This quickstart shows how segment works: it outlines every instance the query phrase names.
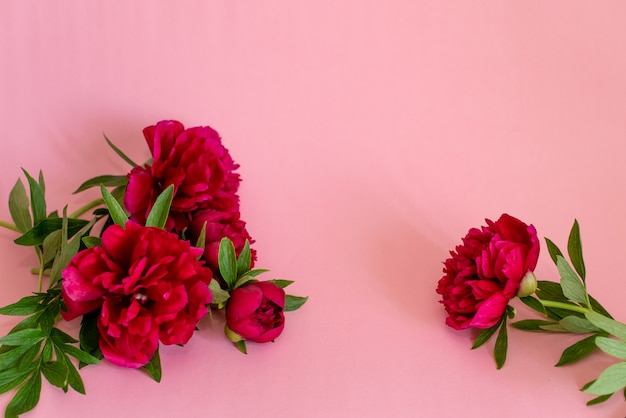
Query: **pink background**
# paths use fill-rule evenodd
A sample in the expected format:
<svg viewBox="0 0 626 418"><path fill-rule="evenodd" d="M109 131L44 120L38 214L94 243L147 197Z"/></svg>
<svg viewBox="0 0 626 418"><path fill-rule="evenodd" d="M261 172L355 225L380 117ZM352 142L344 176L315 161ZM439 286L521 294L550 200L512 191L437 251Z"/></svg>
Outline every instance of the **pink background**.
<svg viewBox="0 0 626 418"><path fill-rule="evenodd" d="M221 336L222 321L207 319L187 346L162 348L163 382L158 385L139 372L103 364L82 370L87 396L44 385L40 404L28 417L169 417L173 416L338 417L522 417L533 416L623 418L626 405L619 394L602 406L585 407L590 397L577 390L613 361L599 354L575 366L553 368L562 350L576 338L510 331L509 359L503 370L495 371L491 346L470 352L471 334L447 328L435 289L445 257L469 228L507 212L532 224L563 247L575 216L581 223L591 292L617 317L626 320L623 270L625 223L626 6L623 2L535 1L518 2L362 1L74 1L13 1L0 2L0 123L2 127L0 162L0 218L9 219L6 199L22 168L45 171L50 207L75 209L97 194L69 195L81 181L94 175L125 173L128 167L105 146L102 131L137 161L149 158L140 130L162 119L178 119L188 127L207 124L216 128L240 165L242 210L259 254L258 266L273 270L266 278L296 279L291 292L311 296L303 310L288 314L286 332L273 344L249 346L249 355L241 355ZM14 246L15 233L1 230L0 305L8 304L36 289L36 279L27 272L36 263L31 249ZM544 246L537 271L540 280L557 278ZM0 317L2 335L16 322L16 318ZM0 396L2 409L11 397ZM520 308L520 318L532 315Z"/></svg>

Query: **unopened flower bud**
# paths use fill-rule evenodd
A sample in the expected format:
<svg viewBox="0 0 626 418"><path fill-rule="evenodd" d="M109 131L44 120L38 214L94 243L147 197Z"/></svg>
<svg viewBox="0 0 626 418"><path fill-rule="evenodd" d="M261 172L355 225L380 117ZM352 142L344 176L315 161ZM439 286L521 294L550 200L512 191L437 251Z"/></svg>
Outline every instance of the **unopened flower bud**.
<svg viewBox="0 0 626 418"><path fill-rule="evenodd" d="M517 294L518 297L524 297L532 295L536 291L537 287L537 280L533 272L529 271L521 280L519 290Z"/></svg>

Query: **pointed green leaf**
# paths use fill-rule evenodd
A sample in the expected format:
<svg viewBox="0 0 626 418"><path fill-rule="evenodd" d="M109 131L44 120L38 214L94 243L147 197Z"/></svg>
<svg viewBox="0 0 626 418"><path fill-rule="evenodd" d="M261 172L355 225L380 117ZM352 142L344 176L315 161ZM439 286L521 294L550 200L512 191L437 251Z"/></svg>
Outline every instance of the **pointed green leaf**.
<svg viewBox="0 0 626 418"><path fill-rule="evenodd" d="M0 372L0 395L14 389L24 382L33 371L29 369L25 370L21 370L16 368L12 368Z"/></svg>
<svg viewBox="0 0 626 418"><path fill-rule="evenodd" d="M62 218L46 218L14 241L17 245L32 246L42 245L46 237L55 231L62 229ZM68 235L72 236L82 229L86 225L90 222L80 219L70 218L68 221Z"/></svg>
<svg viewBox="0 0 626 418"><path fill-rule="evenodd" d="M0 343L2 344L14 346L27 345L33 345L45 338L45 336L40 329L26 329L12 333L0 338Z"/></svg>
<svg viewBox="0 0 626 418"><path fill-rule="evenodd" d="M247 272L246 271L246 275L254 277L260 276L259 275L270 271L271 270L263 269L254 269L256 270L251 270Z"/></svg>
<svg viewBox="0 0 626 418"><path fill-rule="evenodd" d="M609 394L605 395L599 396L587 402L586 405L589 406L595 405L604 402L610 398L613 394Z"/></svg>
<svg viewBox="0 0 626 418"><path fill-rule="evenodd" d="M298 309L308 300L308 296L306 297L302 297L290 295L286 295L285 302L284 311L286 312L290 311L294 311Z"/></svg>
<svg viewBox="0 0 626 418"><path fill-rule="evenodd" d="M33 225L29 210L29 200L24 185L19 177L16 183L9 195L9 208L11 217L17 228L22 232L28 231Z"/></svg>
<svg viewBox="0 0 626 418"><path fill-rule="evenodd" d="M610 366L603 371L594 383L583 389L584 392L595 395L604 395L611 394L625 387L626 385L626 362L622 362Z"/></svg>
<svg viewBox="0 0 626 418"><path fill-rule="evenodd" d="M582 249L582 245L580 235L579 225L576 219L571 229L568 241L568 253L570 260L576 271L581 278L584 283L586 272L583 258Z"/></svg>
<svg viewBox="0 0 626 418"><path fill-rule="evenodd" d="M33 409L37 404L40 398L41 386L42 383L41 374L37 372L28 380L20 388L5 409L5 418L16 418L20 415Z"/></svg>
<svg viewBox="0 0 626 418"><path fill-rule="evenodd" d="M524 297L519 298L525 305L545 316L547 313L545 308L541 302L534 297L532 296L528 296Z"/></svg>
<svg viewBox="0 0 626 418"><path fill-rule="evenodd" d="M554 322L543 320L522 320L510 324L514 328L525 331L538 332L550 332L542 327L545 327L543 326L559 325Z"/></svg>
<svg viewBox="0 0 626 418"><path fill-rule="evenodd" d="M569 333L569 331L561 326L560 324L551 324L549 325L544 325L540 326L544 331L558 333Z"/></svg>
<svg viewBox="0 0 626 418"><path fill-rule="evenodd" d="M67 388L68 384L68 378L69 372L68 368L63 360L59 360L49 363L41 363L41 372L48 382L54 386L61 388Z"/></svg>
<svg viewBox="0 0 626 418"><path fill-rule="evenodd" d="M67 356L63 355L62 357L64 360L68 370L68 382L71 387L76 391L81 394L85 394L85 390L83 381L78 371L74 365Z"/></svg>
<svg viewBox="0 0 626 418"><path fill-rule="evenodd" d="M269 280L269 282L273 283L277 286L284 289L285 288L291 284L295 282L291 280L284 280L276 279L274 280Z"/></svg>
<svg viewBox="0 0 626 418"><path fill-rule="evenodd" d="M75 338L61 330L57 328L52 328L50 333L50 337L56 346L63 346L69 343L76 343L78 342Z"/></svg>
<svg viewBox="0 0 626 418"><path fill-rule="evenodd" d="M25 316L30 315L44 308L41 303L42 299L40 296L36 295L34 296L28 296L21 299L17 302L4 307L0 308L0 314L4 315L19 316Z"/></svg>
<svg viewBox="0 0 626 418"><path fill-rule="evenodd" d="M220 305L224 303L229 299L230 295L228 291L222 289L216 279L212 279L209 285L209 288L211 291L213 297L211 303L216 305Z"/></svg>
<svg viewBox="0 0 626 418"><path fill-rule="evenodd" d="M576 362L589 355L597 348L595 342L596 336L592 335L579 341L568 347L564 350L559 360L555 366L557 367L569 364Z"/></svg>
<svg viewBox="0 0 626 418"><path fill-rule="evenodd" d="M590 295L589 294L589 299L591 306L592 310L605 316L609 318L613 318L605 308L594 298Z"/></svg>
<svg viewBox="0 0 626 418"><path fill-rule="evenodd" d="M162 377L162 372L159 351L158 347L149 363L141 368L146 371L151 378L157 382L160 382Z"/></svg>
<svg viewBox="0 0 626 418"><path fill-rule="evenodd" d="M102 246L102 241L100 237L86 236L82 237L82 241L87 248L90 248Z"/></svg>
<svg viewBox="0 0 626 418"><path fill-rule="evenodd" d="M171 204L173 199L174 189L174 185L169 185L157 198L146 220L146 226L151 227L155 227L163 229L165 227L169 214Z"/></svg>
<svg viewBox="0 0 626 418"><path fill-rule="evenodd" d="M549 281L538 281L538 288L536 292L537 297L542 300L549 300L563 302L569 302L569 300L564 296L561 284L555 282Z"/></svg>
<svg viewBox="0 0 626 418"><path fill-rule="evenodd" d="M487 342L495 333L501 325L503 318L497 324L489 328L483 329L481 330L475 339L471 348L472 350L477 348L481 346Z"/></svg>
<svg viewBox="0 0 626 418"><path fill-rule="evenodd" d="M242 275L250 270L251 262L251 258L250 243L246 239L244 247L241 252L237 260L237 277L242 277Z"/></svg>
<svg viewBox="0 0 626 418"><path fill-rule="evenodd" d="M44 265L46 265L50 262L53 261L61 247L62 235L60 230L56 230L51 233L44 239L43 243L43 247Z"/></svg>
<svg viewBox="0 0 626 418"><path fill-rule="evenodd" d="M580 279L565 259L561 256L557 256L557 266L561 279L561 285L565 296L572 301L587 305L587 294L584 286Z"/></svg>
<svg viewBox="0 0 626 418"><path fill-rule="evenodd" d="M241 353L246 354L247 354L247 349L246 345L245 340L241 340L233 344L238 348L238 349Z"/></svg>
<svg viewBox="0 0 626 418"><path fill-rule="evenodd" d="M496 363L497 369L501 369L505 363L507 354L508 344L508 336L507 331L506 320L503 320L495 343L494 350L494 356Z"/></svg>
<svg viewBox="0 0 626 418"><path fill-rule="evenodd" d="M128 157L117 147L109 140L105 134L103 134L104 137L107 143L114 151L119 156L130 165L134 168L135 167L139 165L133 161Z"/></svg>
<svg viewBox="0 0 626 418"><path fill-rule="evenodd" d="M570 315L560 320L559 323L562 327L569 331L573 333L593 333L597 332L601 330L595 326L589 321L587 319L572 315Z"/></svg>
<svg viewBox="0 0 626 418"><path fill-rule="evenodd" d="M87 364L96 364L100 363L100 359L99 359L84 351L78 348L68 344L63 344L65 345L59 346L65 353L77 359L82 363Z"/></svg>
<svg viewBox="0 0 626 418"><path fill-rule="evenodd" d="M124 186L128 183L128 179L126 175L102 175L90 179L81 184L76 191L72 194L76 194L94 187L98 187L103 184L106 187L115 187Z"/></svg>
<svg viewBox="0 0 626 418"><path fill-rule="evenodd" d="M46 218L46 204L45 199L44 192L39 184L26 170L22 169L28 181L29 185L30 192L31 208L33 215L33 224L36 225L41 221Z"/></svg>
<svg viewBox="0 0 626 418"><path fill-rule="evenodd" d="M609 334L614 336L622 340L626 340L626 325L609 318L603 316L595 312L589 312L584 315L592 324L603 330Z"/></svg>
<svg viewBox="0 0 626 418"><path fill-rule="evenodd" d="M225 237L220 242L218 257L219 270L222 277L226 283L228 288L232 289L237 279L237 264L234 246L231 240Z"/></svg>
<svg viewBox="0 0 626 418"><path fill-rule="evenodd" d="M595 343L602 351L614 357L624 360L626 360L626 342L619 341L609 338L600 336L596 338Z"/></svg>
<svg viewBox="0 0 626 418"><path fill-rule="evenodd" d="M246 275L244 275L238 279L233 287L233 289L235 289L243 286L246 284L253 282L259 282L254 277Z"/></svg>
<svg viewBox="0 0 626 418"><path fill-rule="evenodd" d="M114 223L120 226L125 227L126 222L128 221L128 217L124 210L118 202L102 184L100 187L102 196L109 211L111 217Z"/></svg>
<svg viewBox="0 0 626 418"><path fill-rule="evenodd" d="M557 263L557 256L563 256L562 252L561 251L556 244L549 239L545 238L546 243L549 254L555 264Z"/></svg>
<svg viewBox="0 0 626 418"><path fill-rule="evenodd" d="M99 346L99 339L100 335L97 326L97 322L100 311L98 310L83 315L81 322L81 327L79 333L80 345L80 349L90 354L94 357L99 359L103 359ZM79 367L83 367L87 363L81 363Z"/></svg>
<svg viewBox="0 0 626 418"><path fill-rule="evenodd" d="M204 250L206 246L206 232L207 222L205 221L202 228L195 246L196 248L200 248ZM203 256L203 254L202 254L198 256L198 260L200 260Z"/></svg>
<svg viewBox="0 0 626 418"><path fill-rule="evenodd" d="M30 349L29 345L15 347L8 351L4 352L0 354L0 372L13 368L17 363L20 358L24 355L24 353Z"/></svg>

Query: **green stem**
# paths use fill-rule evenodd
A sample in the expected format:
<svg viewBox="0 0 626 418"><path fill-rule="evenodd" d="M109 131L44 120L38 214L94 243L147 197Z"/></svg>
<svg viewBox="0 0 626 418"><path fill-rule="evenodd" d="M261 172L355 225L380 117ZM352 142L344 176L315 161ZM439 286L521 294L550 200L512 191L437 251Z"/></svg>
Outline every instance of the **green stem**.
<svg viewBox="0 0 626 418"><path fill-rule="evenodd" d="M43 252L38 248L40 247L35 247L36 249L37 256L40 266L38 274L38 293L42 293L43 283L44 267Z"/></svg>
<svg viewBox="0 0 626 418"><path fill-rule="evenodd" d="M592 310L576 305L568 303L560 302L545 300L539 300L542 306L562 309L585 314L585 313L592 312Z"/></svg>
<svg viewBox="0 0 626 418"><path fill-rule="evenodd" d="M77 218L91 209L103 204L104 200L101 198L94 200L76 210L76 211L69 215L70 218Z"/></svg>
<svg viewBox="0 0 626 418"><path fill-rule="evenodd" d="M15 225L5 221L0 220L0 227L1 227L17 232L21 232Z"/></svg>

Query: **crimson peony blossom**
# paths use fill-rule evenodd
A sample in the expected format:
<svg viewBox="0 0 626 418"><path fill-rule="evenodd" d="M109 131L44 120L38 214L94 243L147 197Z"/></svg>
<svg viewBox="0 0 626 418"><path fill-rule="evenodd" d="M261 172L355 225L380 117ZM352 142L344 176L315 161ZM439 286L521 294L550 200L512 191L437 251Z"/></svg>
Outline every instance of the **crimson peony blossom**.
<svg viewBox="0 0 626 418"><path fill-rule="evenodd" d="M531 274L536 267L540 247L535 228L507 214L503 214L496 222L486 220L487 226L480 229L471 228L463 240L463 245L457 246L455 251L450 251L451 257L444 262L444 276L440 279L436 292L442 296L441 300L448 314L445 322L454 329L477 328L488 328L496 325L503 315L510 300L517 295L522 281L527 274Z"/></svg>
<svg viewBox="0 0 626 418"><path fill-rule="evenodd" d="M239 199L236 193L240 182L240 176L234 172L238 167L232 159L228 151L222 144L218 133L209 126L185 129L179 121L160 121L156 125L145 128L143 132L153 158L152 164L135 167L128 175L128 184L124 200L125 207L131 214L131 220L143 225L156 199L164 189L174 184L174 194L167 226L169 230L182 231L187 227L190 220L190 213L196 210L208 208L228 212L239 212Z"/></svg>
<svg viewBox="0 0 626 418"><path fill-rule="evenodd" d="M213 299L208 285L212 279L212 272L196 259L202 254L202 249L191 247L187 241L180 240L176 235L155 227L144 227L128 221L125 229L118 225L111 226L102 234L102 246L90 248L79 252L63 271L62 294L67 310L61 314L67 321L101 307L97 325L100 335L99 345L105 358L114 364L127 367L141 367L150 361L160 342L167 345L187 343L199 321L208 311L206 306Z"/></svg>
<svg viewBox="0 0 626 418"><path fill-rule="evenodd" d="M233 290L226 306L226 320L228 328L245 339L255 342L262 343L272 341L282 333L284 326L284 315L285 293L283 289L270 282L254 282Z"/></svg>

